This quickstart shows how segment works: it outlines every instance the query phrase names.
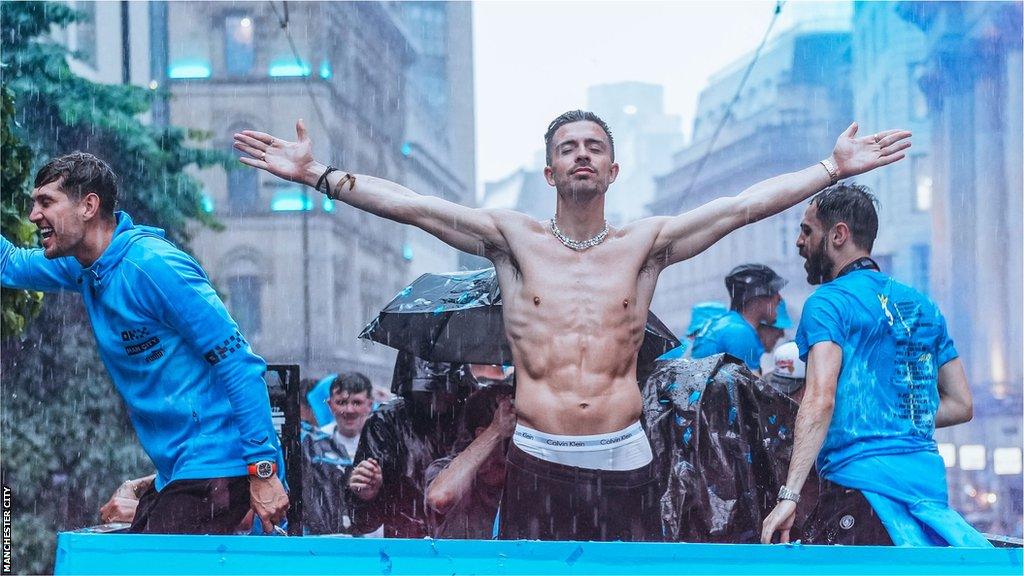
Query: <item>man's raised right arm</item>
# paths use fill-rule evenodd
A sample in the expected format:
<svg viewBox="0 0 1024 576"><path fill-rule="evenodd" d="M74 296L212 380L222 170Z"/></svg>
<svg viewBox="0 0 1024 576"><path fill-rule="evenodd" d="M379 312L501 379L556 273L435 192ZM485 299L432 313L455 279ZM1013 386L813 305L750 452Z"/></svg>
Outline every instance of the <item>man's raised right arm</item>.
<svg viewBox="0 0 1024 576"><path fill-rule="evenodd" d="M338 170L330 173L320 187L329 186L330 196L355 207L385 218L420 228L459 250L486 257L497 251L503 251L508 248L494 211L467 207L435 197L420 195L405 187L385 179ZM260 132L248 130L234 135L234 147L248 155L240 159L243 164L264 170L281 178L315 188L328 167L313 158L310 141L303 123L300 119L296 125L297 141L291 142Z"/></svg>

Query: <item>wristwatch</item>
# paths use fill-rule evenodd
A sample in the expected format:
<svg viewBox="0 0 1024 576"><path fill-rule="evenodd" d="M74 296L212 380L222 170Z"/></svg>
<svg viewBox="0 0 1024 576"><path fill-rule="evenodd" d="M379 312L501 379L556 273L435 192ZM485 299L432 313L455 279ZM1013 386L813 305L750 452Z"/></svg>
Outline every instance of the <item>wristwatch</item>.
<svg viewBox="0 0 1024 576"><path fill-rule="evenodd" d="M795 503L798 503L800 499L800 494L790 489L784 485L782 485L779 490L777 500L789 500Z"/></svg>
<svg viewBox="0 0 1024 576"><path fill-rule="evenodd" d="M260 479L268 479L275 475L277 471L277 465L275 462L267 460L261 460L247 465L248 473L250 476L254 476Z"/></svg>

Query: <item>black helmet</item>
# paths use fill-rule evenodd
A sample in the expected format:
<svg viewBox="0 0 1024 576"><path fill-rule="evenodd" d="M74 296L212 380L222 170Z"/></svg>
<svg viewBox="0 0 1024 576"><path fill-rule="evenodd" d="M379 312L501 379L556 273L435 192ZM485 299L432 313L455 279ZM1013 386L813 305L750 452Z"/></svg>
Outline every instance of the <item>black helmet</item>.
<svg viewBox="0 0 1024 576"><path fill-rule="evenodd" d="M743 264L734 268L725 278L725 284L730 296L731 310L738 310L748 301L756 297L771 296L779 293L788 282L768 266L761 264Z"/></svg>

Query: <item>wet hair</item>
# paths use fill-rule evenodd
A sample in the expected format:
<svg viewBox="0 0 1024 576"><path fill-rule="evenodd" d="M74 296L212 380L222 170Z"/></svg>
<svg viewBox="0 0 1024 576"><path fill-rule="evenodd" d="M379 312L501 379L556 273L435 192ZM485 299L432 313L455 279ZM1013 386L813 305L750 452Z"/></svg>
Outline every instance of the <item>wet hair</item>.
<svg viewBox="0 0 1024 576"><path fill-rule="evenodd" d="M353 395L361 393L365 393L368 397L372 399L372 385L370 381L366 376L359 372L348 372L339 374L332 382L330 388L330 395L347 393Z"/></svg>
<svg viewBox="0 0 1024 576"><path fill-rule="evenodd" d="M38 188L59 181L59 189L77 202L90 193L95 193L100 199L100 212L104 217L112 218L117 205L118 189L118 177L105 161L89 153L78 151L52 159L40 168L35 177L34 187Z"/></svg>
<svg viewBox="0 0 1024 576"><path fill-rule="evenodd" d="M552 140L556 131L561 127L570 123L584 121L589 121L598 124L606 134L609 142L611 158L614 162L614 141L607 123L593 112L580 110L574 110L563 113L550 123L544 137L545 142L546 162L550 167L552 160Z"/></svg>
<svg viewBox="0 0 1024 576"><path fill-rule="evenodd" d="M878 230L877 199L866 186L849 183L845 183L829 187L820 192L811 199L810 204L817 207L817 217L826 231L840 222L846 223L850 230L852 240L857 247L871 252Z"/></svg>

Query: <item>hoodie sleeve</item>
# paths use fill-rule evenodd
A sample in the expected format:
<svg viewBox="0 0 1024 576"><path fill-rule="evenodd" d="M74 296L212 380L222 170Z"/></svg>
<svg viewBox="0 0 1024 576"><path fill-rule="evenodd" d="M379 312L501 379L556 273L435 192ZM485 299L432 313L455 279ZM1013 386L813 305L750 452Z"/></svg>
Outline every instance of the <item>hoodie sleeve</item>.
<svg viewBox="0 0 1024 576"><path fill-rule="evenodd" d="M133 283L137 296L155 317L176 330L196 354L196 361L210 364L214 385L221 387L231 405L235 423L242 439L242 453L247 463L263 460L277 460L278 450L272 422L268 393L263 378L266 367L265 361L253 352L197 262L179 250L149 252L142 260L132 262L138 273L138 281Z"/></svg>
<svg viewBox="0 0 1024 576"><path fill-rule="evenodd" d="M81 267L73 258L67 257L49 259L45 257L42 249L30 249L17 247L6 238L0 236L0 285L9 288L54 292L62 290L77 291Z"/></svg>

